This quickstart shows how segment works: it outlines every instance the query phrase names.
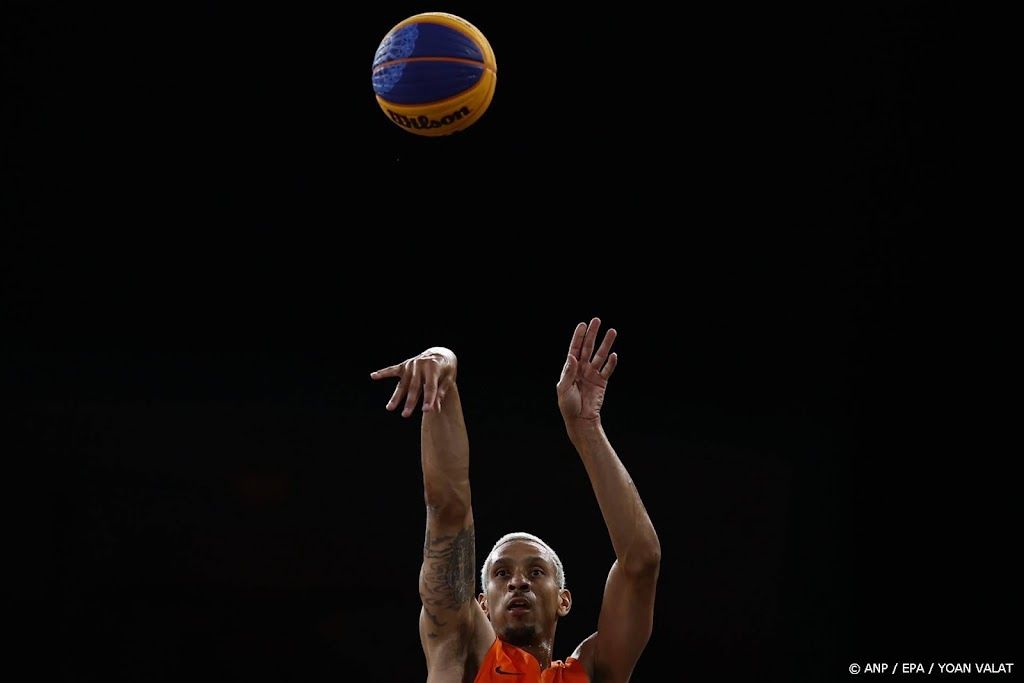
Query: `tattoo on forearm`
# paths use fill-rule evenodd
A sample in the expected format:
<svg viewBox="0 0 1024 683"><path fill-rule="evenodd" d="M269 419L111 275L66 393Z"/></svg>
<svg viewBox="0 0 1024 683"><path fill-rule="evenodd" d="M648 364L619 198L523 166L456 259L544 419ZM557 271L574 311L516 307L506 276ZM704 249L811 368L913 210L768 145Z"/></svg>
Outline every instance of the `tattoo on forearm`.
<svg viewBox="0 0 1024 683"><path fill-rule="evenodd" d="M426 595L422 596L424 607L429 607L455 610L472 598L474 586L474 570L475 550L474 527L470 526L454 535L431 537L428 530L424 546L424 576Z"/></svg>

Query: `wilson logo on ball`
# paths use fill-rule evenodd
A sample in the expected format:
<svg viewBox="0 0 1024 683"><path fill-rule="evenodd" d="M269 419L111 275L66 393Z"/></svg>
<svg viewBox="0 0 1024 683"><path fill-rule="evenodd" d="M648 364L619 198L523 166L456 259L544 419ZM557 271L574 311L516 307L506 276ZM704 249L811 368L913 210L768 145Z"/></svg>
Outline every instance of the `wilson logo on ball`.
<svg viewBox="0 0 1024 683"><path fill-rule="evenodd" d="M386 111L394 122L403 127L423 130L431 128L440 128L444 126L448 126L470 115L470 110L465 105L460 109L439 119L430 119L426 116L422 115L414 119L408 117L388 109Z"/></svg>

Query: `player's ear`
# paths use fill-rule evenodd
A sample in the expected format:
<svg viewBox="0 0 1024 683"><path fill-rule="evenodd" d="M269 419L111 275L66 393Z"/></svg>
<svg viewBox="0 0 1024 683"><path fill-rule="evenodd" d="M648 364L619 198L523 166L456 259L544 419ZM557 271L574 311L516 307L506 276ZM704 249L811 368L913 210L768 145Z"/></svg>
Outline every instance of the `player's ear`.
<svg viewBox="0 0 1024 683"><path fill-rule="evenodd" d="M478 601L485 614L488 614L487 602L485 593L481 592L478 596Z"/></svg>
<svg viewBox="0 0 1024 683"><path fill-rule="evenodd" d="M559 604L557 612L560 618L567 615L571 609L572 603L572 599L571 592L567 589L560 589L559 594Z"/></svg>

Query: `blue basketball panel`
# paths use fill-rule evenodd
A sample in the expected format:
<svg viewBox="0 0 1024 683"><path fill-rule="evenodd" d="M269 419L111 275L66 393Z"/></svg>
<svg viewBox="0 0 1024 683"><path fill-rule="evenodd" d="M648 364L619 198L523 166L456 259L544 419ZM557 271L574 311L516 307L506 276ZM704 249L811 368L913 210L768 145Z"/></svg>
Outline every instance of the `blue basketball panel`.
<svg viewBox="0 0 1024 683"><path fill-rule="evenodd" d="M433 102L451 97L470 88L479 81L483 73L483 66L456 62L436 61L424 61L422 62L404 62L383 67L373 73L373 86L376 93L383 98L397 104L416 104Z"/></svg>
<svg viewBox="0 0 1024 683"><path fill-rule="evenodd" d="M429 23L413 23L388 34L381 43L375 55L373 64L374 68L389 61L419 57L449 57L484 62L483 54L475 42L467 35L450 27Z"/></svg>

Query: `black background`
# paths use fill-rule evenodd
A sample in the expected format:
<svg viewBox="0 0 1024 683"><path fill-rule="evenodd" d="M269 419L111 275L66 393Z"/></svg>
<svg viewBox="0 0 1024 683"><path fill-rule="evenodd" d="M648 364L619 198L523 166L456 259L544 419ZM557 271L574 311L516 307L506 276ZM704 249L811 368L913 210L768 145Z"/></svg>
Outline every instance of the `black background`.
<svg viewBox="0 0 1024 683"><path fill-rule="evenodd" d="M633 680L671 669L669 680L839 680L852 662L1007 660L1018 599L1009 560L1012 483L976 378L989 348L970 334L965 272L941 250L935 210L958 132L946 112L958 74L957 17L950 3L907 2L849 6L538 7L515 3L359 6L209 2L129 5L13 2L0 23L4 62L5 370L11 393L8 495L18 632L39 678L58 680L423 680L416 586L424 521L416 423L383 410L391 388L369 382L368 372L440 343L456 350L471 443L478 561L507 530L533 530L560 551L577 605L559 628L555 656L563 659L593 628L612 551L586 477L562 430L553 389L574 324L595 314L620 331L620 362L605 407L605 427L645 501L665 550L653 634ZM499 77L492 108L473 127L448 139L420 139L394 127L373 101L368 68L379 39L400 19L427 9L451 11L477 24L495 47Z"/></svg>

